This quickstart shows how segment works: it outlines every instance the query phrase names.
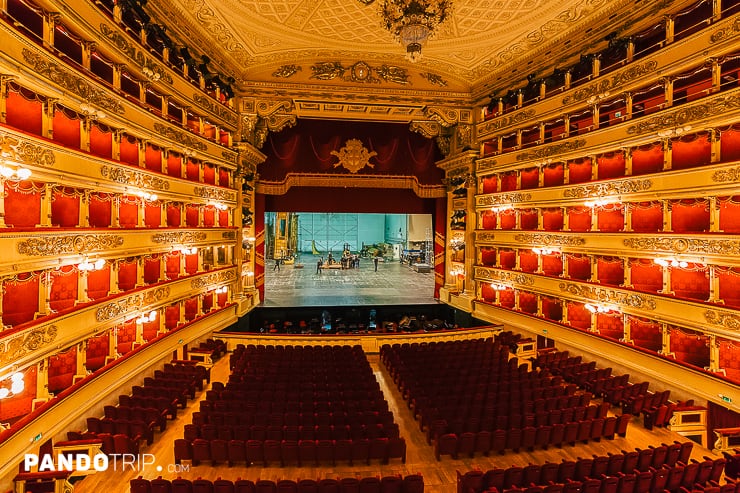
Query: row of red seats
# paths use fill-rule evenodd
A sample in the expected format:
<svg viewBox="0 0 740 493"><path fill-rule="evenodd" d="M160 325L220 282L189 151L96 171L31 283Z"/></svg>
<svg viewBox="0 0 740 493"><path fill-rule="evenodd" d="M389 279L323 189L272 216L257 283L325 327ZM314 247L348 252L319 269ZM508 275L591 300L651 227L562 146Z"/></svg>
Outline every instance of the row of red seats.
<svg viewBox="0 0 740 493"><path fill-rule="evenodd" d="M104 408L104 416L108 419L120 419L137 421L144 421L148 423L152 423L159 427L159 431L165 431L169 414L169 409L161 410L151 407L146 408L142 407L135 407L106 405ZM90 429L89 423L87 428Z"/></svg>
<svg viewBox="0 0 740 493"><path fill-rule="evenodd" d="M361 462L369 465L371 460L377 459L387 464L391 458L400 458L405 464L406 456L406 444L404 439L400 437L389 438L381 437L373 439L341 440L223 440L219 439L209 440L197 438L190 442L184 438L175 440L174 448L175 462L179 464L183 460L190 460L195 467L204 461L210 461L213 465L224 462L230 466L235 463L260 464L266 467L271 463L279 463L282 468L286 464L295 464L299 467L309 464L317 466L321 463L330 463L334 466L337 461L348 461L351 466L356 462Z"/></svg>
<svg viewBox="0 0 740 493"><path fill-rule="evenodd" d="M342 439L353 439L383 437L399 437L399 428L396 423L380 424L373 425L343 426L322 425L318 426L260 426L256 425L248 426L241 425L231 426L227 425L219 426L206 424L200 426L193 424L184 425L184 438L190 440L197 438L213 439L218 438L225 439L284 440L282 439L295 440L302 439L306 440L327 439L333 440Z"/></svg>
<svg viewBox="0 0 740 493"><path fill-rule="evenodd" d="M726 471L726 475L728 478L737 479L740 475L740 449L734 449L731 451L723 451L723 457L727 460Z"/></svg>
<svg viewBox="0 0 740 493"><path fill-rule="evenodd" d="M138 454L140 449L139 436L131 437L127 434L96 433L88 431L86 432L68 432L67 436L69 440L66 444L70 445L75 444L72 442L95 440L100 442L102 452L109 455L114 454Z"/></svg>
<svg viewBox="0 0 740 493"><path fill-rule="evenodd" d="M411 392L418 392L430 397L446 397L451 398L463 395L474 395L483 393L490 396L491 400L507 399L509 395L514 400L533 400L539 398L545 399L573 395L578 388L575 384L562 386L562 378L549 376L532 379L502 383L494 381L487 382L483 379L476 379L475 383L467 383L453 379L434 379L420 378L413 375L404 375L399 381L402 393ZM423 376L423 368L419 374Z"/></svg>
<svg viewBox="0 0 740 493"><path fill-rule="evenodd" d="M118 403L118 407L135 408L155 408L159 411L164 414L170 419L174 419L176 416L178 407L176 402L173 403L171 400L164 396L156 397L151 397L124 395L119 395Z"/></svg>
<svg viewBox="0 0 740 493"><path fill-rule="evenodd" d="M238 416L241 424L253 425L296 425L311 426L315 425L372 424L393 421L393 414L388 409L388 401L382 401L359 401L363 406L364 411L355 409L350 411L344 410L342 403L337 403L336 408L332 402L325 406L318 406L324 410L314 412L310 411L302 412L277 412L265 413L236 407L237 401L228 401L226 406L219 402L211 403L207 401L201 401L200 411L198 411L207 423L210 417L218 413L225 415L229 413Z"/></svg>
<svg viewBox="0 0 740 493"><path fill-rule="evenodd" d="M317 480L310 479L290 480L256 480L238 479L234 481L219 478L213 481L201 478L194 480L179 478L170 481L161 477L153 480L148 480L141 477L130 481L130 493L424 493L424 479L419 473L404 477L394 476L354 478L350 477L338 479L329 478Z"/></svg>
<svg viewBox="0 0 740 493"><path fill-rule="evenodd" d="M232 392L247 400L254 401L269 400L292 401L317 401L326 400L329 394L335 397L339 396L345 400L352 400L373 398L381 391L377 381L370 381L352 386L351 384L321 383L315 381L300 383L300 388L294 387L281 389L279 385L271 386L266 382L257 382L253 380L241 381L231 381L235 375L231 375L227 384L222 392Z"/></svg>
<svg viewBox="0 0 740 493"><path fill-rule="evenodd" d="M101 419L94 417L87 417L87 431L95 434L106 433L113 435L120 434L127 435L136 441L145 439L150 446L153 442L155 429L158 424L154 421L149 422L141 420L113 419L105 417Z"/></svg>

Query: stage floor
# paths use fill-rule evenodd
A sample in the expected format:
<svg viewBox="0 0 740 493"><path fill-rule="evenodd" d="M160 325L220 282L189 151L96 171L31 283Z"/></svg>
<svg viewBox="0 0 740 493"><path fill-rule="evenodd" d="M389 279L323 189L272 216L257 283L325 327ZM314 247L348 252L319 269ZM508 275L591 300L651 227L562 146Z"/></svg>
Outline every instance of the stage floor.
<svg viewBox="0 0 740 493"><path fill-rule="evenodd" d="M380 262L376 273L371 259L361 259L360 269L322 269L321 273L317 275L317 266L318 256L301 255L300 262L305 267L296 269L294 265L281 265L279 271L274 270L274 262L267 261L265 276L265 299L262 306L272 307L327 306L396 305L427 304L434 303L434 272L418 273L408 266L397 261Z"/></svg>

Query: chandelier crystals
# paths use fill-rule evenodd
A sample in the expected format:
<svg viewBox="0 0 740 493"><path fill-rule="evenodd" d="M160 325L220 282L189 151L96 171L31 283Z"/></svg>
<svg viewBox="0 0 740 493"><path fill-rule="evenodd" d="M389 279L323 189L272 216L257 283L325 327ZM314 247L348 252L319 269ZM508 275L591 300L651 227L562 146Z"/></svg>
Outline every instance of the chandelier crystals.
<svg viewBox="0 0 740 493"><path fill-rule="evenodd" d="M435 35L438 28L451 14L452 6L451 0L383 0L380 9L384 27L394 35L397 41L406 47L406 58L412 62L417 62L421 57L421 51L427 40Z"/></svg>

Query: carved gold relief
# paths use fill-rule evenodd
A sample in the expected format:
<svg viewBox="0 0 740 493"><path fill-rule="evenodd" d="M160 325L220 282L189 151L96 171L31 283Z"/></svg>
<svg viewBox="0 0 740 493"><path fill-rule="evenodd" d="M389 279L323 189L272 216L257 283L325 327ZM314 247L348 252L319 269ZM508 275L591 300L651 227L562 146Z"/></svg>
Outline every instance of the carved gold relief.
<svg viewBox="0 0 740 493"><path fill-rule="evenodd" d="M232 231L226 231L222 233L222 239L231 240L232 240L236 239L236 232Z"/></svg>
<svg viewBox="0 0 740 493"><path fill-rule="evenodd" d="M627 128L627 134L641 134L653 132L664 129L681 126L691 122L709 117L715 115L719 115L737 109L740 105L740 96L734 95L717 97L703 103L691 106L683 105L678 109L640 122Z"/></svg>
<svg viewBox="0 0 740 493"><path fill-rule="evenodd" d="M170 287L161 287L141 293L134 294L108 303L96 310L96 320L99 322L107 321L140 309L147 305L158 302L168 297L170 292Z"/></svg>
<svg viewBox="0 0 740 493"><path fill-rule="evenodd" d="M329 80L340 79L346 82L365 83L380 83L384 81L404 85L409 83L409 75L406 69L397 66L383 65L379 67L372 67L365 62L359 61L346 68L341 62L335 61L333 62L319 62L311 66L312 74L309 78L321 80Z"/></svg>
<svg viewBox="0 0 740 493"><path fill-rule="evenodd" d="M55 156L52 151L41 147L30 142L6 133L0 131L0 153L7 159L17 162L39 166L50 167L55 164Z"/></svg>
<svg viewBox="0 0 740 493"><path fill-rule="evenodd" d="M221 155L224 159L225 160L230 162L233 164L237 164L238 154L233 152L224 150Z"/></svg>
<svg viewBox="0 0 740 493"><path fill-rule="evenodd" d="M531 286L535 283L533 276L515 272L491 269L480 267L475 267L475 278L481 280L488 280L507 281L515 284Z"/></svg>
<svg viewBox="0 0 740 493"><path fill-rule="evenodd" d="M475 233L476 240L480 242L493 242L495 239L495 233L479 231Z"/></svg>
<svg viewBox="0 0 740 493"><path fill-rule="evenodd" d="M740 330L740 315L724 312L712 310L707 310L703 313L705 318L710 324L717 325L730 330L736 331Z"/></svg>
<svg viewBox="0 0 740 493"><path fill-rule="evenodd" d="M476 169L479 171L483 171L488 170L494 168L497 164L497 160L492 160L486 159L484 160L478 161L476 164Z"/></svg>
<svg viewBox="0 0 740 493"><path fill-rule="evenodd" d="M194 279L191 281L191 285L192 289L200 289L217 283L229 281L233 280L237 277L233 270L225 270L217 272L211 274Z"/></svg>
<svg viewBox="0 0 740 493"><path fill-rule="evenodd" d="M19 253L31 256L39 256L88 253L89 252L102 251L122 246L124 242L123 236L117 235L95 234L82 234L78 235L56 235L52 237L37 237L29 238L19 243L17 247Z"/></svg>
<svg viewBox="0 0 740 493"><path fill-rule="evenodd" d="M293 64L288 64L278 67L272 74L273 77L282 78L288 78L297 73L297 72L302 70L301 66Z"/></svg>
<svg viewBox="0 0 740 493"><path fill-rule="evenodd" d="M152 240L154 243L175 244L189 244L200 241L204 241L207 237L206 233L202 232L184 231L175 231L171 232L167 232L157 233L152 236Z"/></svg>
<svg viewBox="0 0 740 493"><path fill-rule="evenodd" d="M720 29L713 33L710 38L710 43L716 43L737 35L740 31L740 18L735 18L735 22L730 26Z"/></svg>
<svg viewBox="0 0 740 493"><path fill-rule="evenodd" d="M236 200L236 194L232 191L214 188L206 187L200 187L196 186L194 189L194 195L200 197L214 200L227 201L232 201Z"/></svg>
<svg viewBox="0 0 740 493"><path fill-rule="evenodd" d="M132 61L142 68L147 67L161 80L169 84L173 84L173 78L165 71L161 65L145 55L143 51L137 49L135 45L129 42L130 38L105 24L101 22L100 27L101 33L116 47L129 57Z"/></svg>
<svg viewBox="0 0 740 493"><path fill-rule="evenodd" d="M615 182L603 183L580 186L569 188L564 191L564 197L569 198L578 198L599 197L632 193L649 190L652 186L652 181L648 179L642 180L624 180Z"/></svg>
<svg viewBox="0 0 740 493"><path fill-rule="evenodd" d="M568 152L574 151L586 145L586 139L577 139L579 140L570 141L522 153L516 156L516 160L521 161L525 160L540 159L546 158L551 156Z"/></svg>
<svg viewBox="0 0 740 493"><path fill-rule="evenodd" d="M143 188L159 190L168 190L170 185L168 181L165 179L135 171L103 165L100 170L101 176L109 179L114 182Z"/></svg>
<svg viewBox="0 0 740 493"><path fill-rule="evenodd" d="M438 122L429 120L413 120L409 125L410 131L418 133L427 138L434 138L440 135L442 127Z"/></svg>
<svg viewBox="0 0 740 493"><path fill-rule="evenodd" d="M737 183L740 179L740 167L731 169L715 171L711 177L713 181L722 183L727 182Z"/></svg>
<svg viewBox="0 0 740 493"><path fill-rule="evenodd" d="M520 123L530 120L536 113L535 109L526 109L511 115L496 119L492 121L482 124L479 128L479 133L485 134Z"/></svg>
<svg viewBox="0 0 740 493"><path fill-rule="evenodd" d="M656 70L658 66L657 62L652 60L642 64L631 67L626 70L617 73L603 80L576 90L572 95L563 98L563 104L567 104L573 102L579 102L617 88L631 81L639 78Z"/></svg>
<svg viewBox="0 0 740 493"><path fill-rule="evenodd" d="M527 201L531 199L531 193L516 193L511 193L492 195L488 195L478 196L476 201L478 206L490 206L514 203L519 203Z"/></svg>
<svg viewBox="0 0 740 493"><path fill-rule="evenodd" d="M438 123L444 127L449 127L456 124L460 121L460 115L458 110L450 108L428 107L424 113L426 117Z"/></svg>
<svg viewBox="0 0 740 493"><path fill-rule="evenodd" d="M548 246L550 245L571 246L583 246L586 242L585 238L576 236L572 236L549 234L535 233L531 234L527 233L516 234L514 238L517 242Z"/></svg>
<svg viewBox="0 0 740 493"><path fill-rule="evenodd" d="M174 129L166 125L159 123L154 124L155 131L159 133L163 137L170 139L183 145L186 147L202 151L207 150L208 146L197 138L186 133Z"/></svg>
<svg viewBox="0 0 740 493"><path fill-rule="evenodd" d="M447 81L443 79L440 75L434 74L427 72L423 72L419 74L433 85L439 85L437 86L447 87Z"/></svg>
<svg viewBox="0 0 740 493"><path fill-rule="evenodd" d="M714 240L704 239L680 238L658 237L650 237L646 238L625 238L622 243L628 247L640 250L660 250L675 253L733 255L740 255L740 240L726 240L718 239Z"/></svg>
<svg viewBox="0 0 740 493"><path fill-rule="evenodd" d="M559 285L560 290L576 296L594 301L617 304L634 308L648 310L653 310L657 307L655 301L649 296L633 293L629 293L603 288L598 288L579 284L562 282Z"/></svg>
<svg viewBox="0 0 740 493"><path fill-rule="evenodd" d="M38 350L52 343L57 337L58 331L56 325L48 325L35 328L16 334L10 336L0 341L0 365L9 364L16 361L30 353Z"/></svg>
<svg viewBox="0 0 740 493"><path fill-rule="evenodd" d="M238 120L237 114L228 108L212 99L206 96L194 92L193 97L193 101L199 106L206 109L221 118L228 123L237 126Z"/></svg>
<svg viewBox="0 0 740 493"><path fill-rule="evenodd" d="M90 104L110 112L120 114L124 114L125 110L123 105L117 97L109 96L106 91L95 87L84 78L76 75L71 71L56 63L47 60L43 57L29 50L24 48L22 54L26 62L30 64L37 73L48 78L53 82L76 94L85 100Z"/></svg>
<svg viewBox="0 0 740 493"><path fill-rule="evenodd" d="M330 154L339 157L339 162L334 165L335 168L341 166L353 173L357 173L358 171L366 166L373 168L373 164L369 162L369 159L378 154L374 151L368 151L359 139L349 139L339 151L331 151Z"/></svg>

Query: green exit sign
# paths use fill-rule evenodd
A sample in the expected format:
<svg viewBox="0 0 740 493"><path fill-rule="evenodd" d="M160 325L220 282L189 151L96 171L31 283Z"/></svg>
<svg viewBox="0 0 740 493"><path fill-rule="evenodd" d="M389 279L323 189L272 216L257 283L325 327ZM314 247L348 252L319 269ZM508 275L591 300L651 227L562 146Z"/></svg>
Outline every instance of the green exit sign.
<svg viewBox="0 0 740 493"><path fill-rule="evenodd" d="M720 397L723 402L731 403L732 402L732 398L728 396L722 395Z"/></svg>
<svg viewBox="0 0 740 493"><path fill-rule="evenodd" d="M42 433L39 433L32 438L32 442L37 442L41 440L43 435Z"/></svg>

